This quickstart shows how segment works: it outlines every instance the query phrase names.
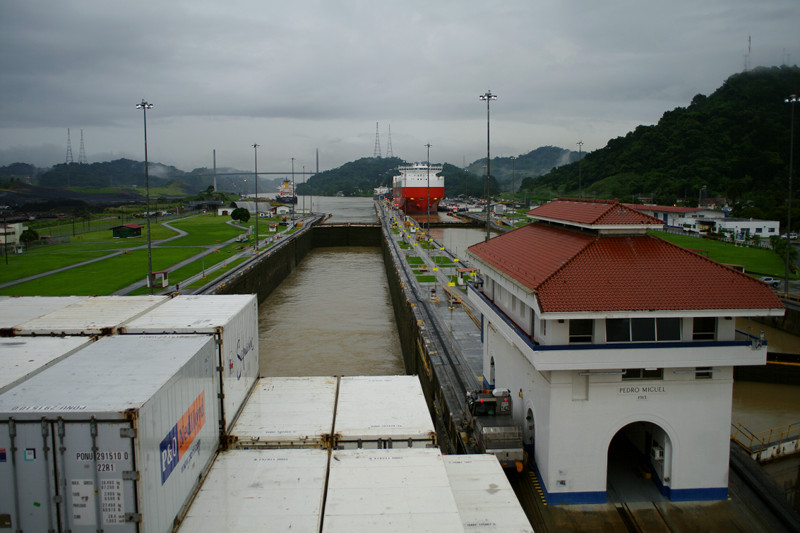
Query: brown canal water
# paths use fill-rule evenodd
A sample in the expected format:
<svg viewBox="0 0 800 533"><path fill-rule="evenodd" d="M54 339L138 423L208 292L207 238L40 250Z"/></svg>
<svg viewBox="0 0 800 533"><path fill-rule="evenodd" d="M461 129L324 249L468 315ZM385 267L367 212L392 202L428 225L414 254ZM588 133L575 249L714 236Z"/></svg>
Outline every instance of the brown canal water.
<svg viewBox="0 0 800 533"><path fill-rule="evenodd" d="M314 248L277 289L259 305L259 335L260 375L265 376L395 375L404 373L402 354L380 249L363 247Z"/></svg>

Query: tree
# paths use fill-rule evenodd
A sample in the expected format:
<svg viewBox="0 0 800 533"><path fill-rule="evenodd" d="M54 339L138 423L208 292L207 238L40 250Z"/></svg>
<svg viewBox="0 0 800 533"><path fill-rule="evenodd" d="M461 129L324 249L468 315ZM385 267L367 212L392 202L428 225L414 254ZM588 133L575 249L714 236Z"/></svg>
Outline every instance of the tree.
<svg viewBox="0 0 800 533"><path fill-rule="evenodd" d="M240 207L233 210L230 217L234 220L240 221L246 223L250 219L250 215L249 211L245 208Z"/></svg>
<svg viewBox="0 0 800 533"><path fill-rule="evenodd" d="M25 244L25 248L27 249L28 243L33 242L39 239L39 235L35 230L31 229L27 229L22 232L19 239L21 243Z"/></svg>

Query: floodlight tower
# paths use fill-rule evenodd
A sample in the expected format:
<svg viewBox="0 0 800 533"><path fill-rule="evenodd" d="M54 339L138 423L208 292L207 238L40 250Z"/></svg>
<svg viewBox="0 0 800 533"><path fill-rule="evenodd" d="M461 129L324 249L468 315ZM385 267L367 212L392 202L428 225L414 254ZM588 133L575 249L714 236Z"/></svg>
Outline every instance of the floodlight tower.
<svg viewBox="0 0 800 533"><path fill-rule="evenodd" d="M425 145L427 148L427 203L427 208L426 206L427 214L427 232L429 237L430 231L430 150L431 144L429 143Z"/></svg>
<svg viewBox="0 0 800 533"><path fill-rule="evenodd" d="M259 230L259 217L258 194L258 183L257 160L257 148L260 146L256 143L253 144L254 152L254 158L255 190L255 216L256 220L255 227L254 252L255 254L258 250Z"/></svg>
<svg viewBox="0 0 800 533"><path fill-rule="evenodd" d="M485 243L490 239L490 102L497 99L497 95L492 94L490 90L487 90L487 92L479 97L481 101L486 101L487 105L487 159L486 202L486 234Z"/></svg>
<svg viewBox="0 0 800 533"><path fill-rule="evenodd" d="M150 216L149 178L149 170L147 144L146 111L153 108L153 104L151 104L142 99L141 103L136 104L136 108L143 110L144 134L145 177L146 193L146 218L147 238L148 260L148 282L149 294L153 295L152 262L151 231Z"/></svg>

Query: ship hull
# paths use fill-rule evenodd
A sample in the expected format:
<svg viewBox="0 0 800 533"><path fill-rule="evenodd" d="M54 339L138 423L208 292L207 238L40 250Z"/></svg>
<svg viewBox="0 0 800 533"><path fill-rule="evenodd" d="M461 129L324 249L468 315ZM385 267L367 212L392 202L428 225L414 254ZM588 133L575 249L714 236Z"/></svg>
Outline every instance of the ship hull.
<svg viewBox="0 0 800 533"><path fill-rule="evenodd" d="M444 195L444 187L433 187L429 188L423 187L404 187L395 190L393 201L396 206L407 213L424 213L429 209L433 212L437 212L438 206Z"/></svg>

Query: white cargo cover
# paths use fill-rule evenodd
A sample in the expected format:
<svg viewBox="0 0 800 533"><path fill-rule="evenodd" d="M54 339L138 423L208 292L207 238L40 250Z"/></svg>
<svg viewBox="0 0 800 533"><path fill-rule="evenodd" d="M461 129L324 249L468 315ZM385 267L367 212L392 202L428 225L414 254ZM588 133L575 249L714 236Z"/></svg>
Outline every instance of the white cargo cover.
<svg viewBox="0 0 800 533"><path fill-rule="evenodd" d="M318 532L320 528L328 459L328 452L318 449L260 449L256 450L231 450L220 453L179 529L180 533L238 533L290 531L305 532Z"/></svg>
<svg viewBox="0 0 800 533"><path fill-rule="evenodd" d="M94 341L91 337L16 337L14 338L0 338L0 393L22 382Z"/></svg>
<svg viewBox="0 0 800 533"><path fill-rule="evenodd" d="M207 336L115 336L100 339L0 395L0 515L15 531L130 532L169 532L218 449L216 359L214 340Z"/></svg>
<svg viewBox="0 0 800 533"><path fill-rule="evenodd" d="M322 448L328 446L332 434L337 384L337 377L270 377L259 380L233 429L229 438L231 445L239 448L260 447L280 448L284 447L313 448Z"/></svg>
<svg viewBox="0 0 800 533"><path fill-rule="evenodd" d="M466 532L478 532L533 533L534 531L496 457L491 454L478 454L474 455L451 455L443 456L444 464L459 511L463 527Z"/></svg>
<svg viewBox="0 0 800 533"><path fill-rule="evenodd" d="M118 326L168 300L169 296L97 296L84 298L74 303L17 325L13 331L13 335L109 335L115 333Z"/></svg>
<svg viewBox="0 0 800 533"><path fill-rule="evenodd" d="M78 302L87 298L84 296L68 296L64 297L5 297L0 303L0 331L5 335L12 335L14 329L23 323L46 314Z"/></svg>
<svg viewBox="0 0 800 533"><path fill-rule="evenodd" d="M137 334L215 334L219 343L220 390L222 422L221 429L223 434L231 429L247 398L257 381L259 370L258 333L258 315L256 295L185 295L178 296L121 326L120 333Z"/></svg>
<svg viewBox="0 0 800 533"><path fill-rule="evenodd" d="M435 429L417 376L397 376L347 376L341 378L337 403L334 438L336 449L411 447L432 447L436 445Z"/></svg>
<svg viewBox="0 0 800 533"><path fill-rule="evenodd" d="M399 448L389 450L333 450L329 470L328 487L323 520L323 533L387 532L464 532L439 449Z"/></svg>

